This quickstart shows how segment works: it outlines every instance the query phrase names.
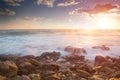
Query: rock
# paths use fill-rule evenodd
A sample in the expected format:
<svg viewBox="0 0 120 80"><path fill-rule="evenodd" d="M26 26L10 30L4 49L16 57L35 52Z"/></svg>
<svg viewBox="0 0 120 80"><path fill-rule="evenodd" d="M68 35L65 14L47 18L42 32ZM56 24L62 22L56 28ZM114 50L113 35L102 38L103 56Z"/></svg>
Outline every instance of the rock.
<svg viewBox="0 0 120 80"><path fill-rule="evenodd" d="M37 66L41 66L41 63L35 59L30 59L29 61L32 65Z"/></svg>
<svg viewBox="0 0 120 80"><path fill-rule="evenodd" d="M64 51L72 53L74 53L74 47L70 46L66 46L68 47L65 47Z"/></svg>
<svg viewBox="0 0 120 80"><path fill-rule="evenodd" d="M71 53L72 55L76 55L87 54L87 51L83 48L79 48L70 46L66 46L68 47L65 47L64 51Z"/></svg>
<svg viewBox="0 0 120 80"><path fill-rule="evenodd" d="M107 75L111 73L114 73L114 70L113 69L106 66L107 67L100 66L96 66L98 67L94 67L94 69L92 70L94 70L98 73L103 73Z"/></svg>
<svg viewBox="0 0 120 80"><path fill-rule="evenodd" d="M17 55L0 55L0 61L8 61L6 60L16 62L16 60L20 57Z"/></svg>
<svg viewBox="0 0 120 80"><path fill-rule="evenodd" d="M85 57L83 56L74 55L70 56L65 56L64 58L65 60L70 62L73 63L83 61L85 60Z"/></svg>
<svg viewBox="0 0 120 80"><path fill-rule="evenodd" d="M77 70L76 74L81 77L88 78L86 77L90 76L90 73L86 72L88 71L81 70Z"/></svg>
<svg viewBox="0 0 120 80"><path fill-rule="evenodd" d="M107 60L102 56L96 56L95 59L95 66L99 66L100 65Z"/></svg>
<svg viewBox="0 0 120 80"><path fill-rule="evenodd" d="M19 66L18 64L19 70L19 72L18 73L23 75L24 73L24 75L29 74L34 72L35 68L36 67L29 62L23 62L22 64L21 62Z"/></svg>
<svg viewBox="0 0 120 80"><path fill-rule="evenodd" d="M106 80L106 77L101 75L94 75L92 76L93 80Z"/></svg>
<svg viewBox="0 0 120 80"><path fill-rule="evenodd" d="M7 80L7 78L0 75L0 80Z"/></svg>
<svg viewBox="0 0 120 80"><path fill-rule="evenodd" d="M108 80L120 80L120 78L111 78Z"/></svg>
<svg viewBox="0 0 120 80"><path fill-rule="evenodd" d="M44 79L46 80L61 80L59 76L57 74L53 74L55 75L48 76Z"/></svg>
<svg viewBox="0 0 120 80"><path fill-rule="evenodd" d="M46 52L44 53L40 56L36 57L37 60L44 61L48 60L52 61L56 61L60 58L61 54L58 52Z"/></svg>
<svg viewBox="0 0 120 80"><path fill-rule="evenodd" d="M109 51L110 49L110 48L104 45L100 46L94 46L91 48L96 49L100 49L105 51Z"/></svg>
<svg viewBox="0 0 120 80"><path fill-rule="evenodd" d="M41 80L41 78L40 74L31 74L27 75L29 76L31 80Z"/></svg>
<svg viewBox="0 0 120 80"><path fill-rule="evenodd" d="M24 75L22 76L17 76L13 78L7 79L10 80L31 80L28 76Z"/></svg>
<svg viewBox="0 0 120 80"><path fill-rule="evenodd" d="M8 77L12 77L17 75L18 69L18 68L14 62L10 61L2 61L4 62L0 62L0 75L2 75Z"/></svg>
<svg viewBox="0 0 120 80"><path fill-rule="evenodd" d="M59 71L59 70L61 66L62 65L51 63L44 63L46 64L42 64L42 66L41 70L48 71Z"/></svg>
<svg viewBox="0 0 120 80"><path fill-rule="evenodd" d="M115 72L110 74L110 77L120 78L120 71L115 71Z"/></svg>

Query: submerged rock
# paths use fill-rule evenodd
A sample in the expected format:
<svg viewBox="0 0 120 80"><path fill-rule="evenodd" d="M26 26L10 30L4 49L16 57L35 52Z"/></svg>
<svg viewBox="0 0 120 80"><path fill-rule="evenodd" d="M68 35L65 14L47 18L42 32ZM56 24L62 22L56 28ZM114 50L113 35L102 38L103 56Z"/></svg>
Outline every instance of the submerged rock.
<svg viewBox="0 0 120 80"><path fill-rule="evenodd" d="M18 68L14 62L10 61L3 61L1 62L0 63L0 75L2 75L8 77L12 77L17 75L18 69Z"/></svg>
<svg viewBox="0 0 120 80"><path fill-rule="evenodd" d="M111 49L105 45L100 45L102 46L94 46L91 48L96 49L100 49L105 51L109 51Z"/></svg>
<svg viewBox="0 0 120 80"><path fill-rule="evenodd" d="M65 47L64 51L71 53L73 55L78 55L87 54L87 51L83 48L79 48L70 46L66 46L68 47Z"/></svg>

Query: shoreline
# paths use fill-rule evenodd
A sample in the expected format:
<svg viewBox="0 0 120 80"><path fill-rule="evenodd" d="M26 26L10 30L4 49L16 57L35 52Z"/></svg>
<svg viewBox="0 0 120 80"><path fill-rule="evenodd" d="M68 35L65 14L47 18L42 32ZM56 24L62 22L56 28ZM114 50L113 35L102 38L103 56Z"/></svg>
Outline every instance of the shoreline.
<svg viewBox="0 0 120 80"><path fill-rule="evenodd" d="M62 57L60 52L45 52L41 54L43 55L38 56L28 55L24 56L14 55L0 55L0 79L3 80L40 80L120 80L120 56L118 57L110 57L108 56L104 57L99 55L95 56L95 58L94 63L90 62L89 60L85 59L85 56L75 55L73 55L73 54Z"/></svg>

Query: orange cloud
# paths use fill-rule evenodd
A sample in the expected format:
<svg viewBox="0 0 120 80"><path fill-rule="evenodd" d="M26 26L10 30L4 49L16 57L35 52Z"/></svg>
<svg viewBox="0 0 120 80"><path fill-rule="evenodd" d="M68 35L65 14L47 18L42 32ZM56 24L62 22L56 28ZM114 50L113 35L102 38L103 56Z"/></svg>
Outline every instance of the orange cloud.
<svg viewBox="0 0 120 80"><path fill-rule="evenodd" d="M101 5L103 4L98 4L92 9L77 9L77 13L82 13L85 12L83 13L93 14L106 13L113 9L115 9L119 7L116 5L111 4L109 3L110 4L105 4Z"/></svg>

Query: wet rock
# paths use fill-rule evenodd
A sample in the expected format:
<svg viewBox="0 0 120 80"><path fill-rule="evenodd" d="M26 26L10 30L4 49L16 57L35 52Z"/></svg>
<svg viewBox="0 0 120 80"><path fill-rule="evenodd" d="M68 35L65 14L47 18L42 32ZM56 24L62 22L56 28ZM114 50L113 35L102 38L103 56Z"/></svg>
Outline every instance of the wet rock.
<svg viewBox="0 0 120 80"><path fill-rule="evenodd" d="M29 62L22 62L24 63L20 63L19 66L18 64L19 70L18 74L23 75L21 74L26 74L24 75L28 74L33 73L35 69L35 66L33 65Z"/></svg>
<svg viewBox="0 0 120 80"><path fill-rule="evenodd" d="M53 74L55 75L48 76L44 79L46 80L61 80L59 76L57 74Z"/></svg>
<svg viewBox="0 0 120 80"><path fill-rule="evenodd" d="M95 59L95 66L99 66L100 65L107 60L102 56L96 56Z"/></svg>
<svg viewBox="0 0 120 80"><path fill-rule="evenodd" d="M22 76L17 76L13 78L9 78L8 80L31 80L28 76L24 75Z"/></svg>
<svg viewBox="0 0 120 80"><path fill-rule="evenodd" d="M0 75L0 80L7 80L7 78L3 76Z"/></svg>
<svg viewBox="0 0 120 80"><path fill-rule="evenodd" d="M102 75L96 75L96 74L92 76L92 79L95 80L106 80L108 79L104 76Z"/></svg>
<svg viewBox="0 0 120 80"><path fill-rule="evenodd" d="M2 61L4 62L0 62L0 75L7 76L8 77L12 77L17 75L18 69L18 68L14 62L10 61Z"/></svg>
<svg viewBox="0 0 120 80"><path fill-rule="evenodd" d="M120 78L120 71L115 71L115 72L110 74L110 77Z"/></svg>
<svg viewBox="0 0 120 80"><path fill-rule="evenodd" d="M94 69L92 70L94 70L98 73L103 73L109 76L110 73L114 73L114 70L113 69L106 66L107 67L100 66L96 66L98 67L94 67Z"/></svg>
<svg viewBox="0 0 120 80"><path fill-rule="evenodd" d="M81 77L88 78L86 77L90 76L90 73L86 72L88 71L81 70L77 70L76 74Z"/></svg>
<svg viewBox="0 0 120 80"><path fill-rule="evenodd" d="M31 80L41 80L41 75L39 74L31 74L27 75L29 76Z"/></svg>
<svg viewBox="0 0 120 80"><path fill-rule="evenodd" d="M61 56L60 52L46 52L44 53L40 56L36 57L37 60L44 61L48 60L53 61L57 61L60 57Z"/></svg>
<svg viewBox="0 0 120 80"><path fill-rule="evenodd" d="M64 51L72 53L74 53L74 47L70 46L66 46L68 47L65 47Z"/></svg>
<svg viewBox="0 0 120 80"><path fill-rule="evenodd" d="M29 61L32 65L37 66L41 66L41 63L35 59L30 59Z"/></svg>
<svg viewBox="0 0 120 80"><path fill-rule="evenodd" d="M19 55L0 55L0 60L3 61L8 61L6 60L11 61L16 62L16 61L19 57Z"/></svg>
<svg viewBox="0 0 120 80"><path fill-rule="evenodd" d="M64 59L69 62L74 63L80 61L84 61L85 59L85 57L83 56L74 55L70 56L65 56Z"/></svg>
<svg viewBox="0 0 120 80"><path fill-rule="evenodd" d="M46 64L42 64L42 66L41 70L48 71L59 71L59 70L61 66L60 64L48 63L44 63Z"/></svg>
<svg viewBox="0 0 120 80"><path fill-rule="evenodd" d="M111 49L105 45L101 45L103 46L94 46L91 48L96 49L100 49L105 51L109 51Z"/></svg>
<svg viewBox="0 0 120 80"><path fill-rule="evenodd" d="M72 55L76 55L87 54L87 51L83 48L79 48L70 46L66 46L68 47L65 47L64 51L71 53Z"/></svg>
<svg viewBox="0 0 120 80"><path fill-rule="evenodd" d="M120 80L120 78L111 78L108 80Z"/></svg>

